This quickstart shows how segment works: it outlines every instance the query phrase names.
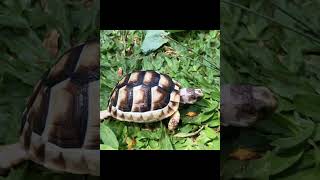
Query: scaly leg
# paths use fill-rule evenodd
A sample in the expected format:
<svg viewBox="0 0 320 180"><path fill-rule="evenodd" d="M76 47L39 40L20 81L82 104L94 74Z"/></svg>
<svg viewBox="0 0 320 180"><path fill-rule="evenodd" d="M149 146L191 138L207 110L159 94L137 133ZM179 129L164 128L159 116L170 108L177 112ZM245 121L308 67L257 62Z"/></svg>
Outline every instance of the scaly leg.
<svg viewBox="0 0 320 180"><path fill-rule="evenodd" d="M168 129L171 131L175 129L176 129L177 126L180 120L180 115L179 111L176 111L171 117L171 118L168 124Z"/></svg>

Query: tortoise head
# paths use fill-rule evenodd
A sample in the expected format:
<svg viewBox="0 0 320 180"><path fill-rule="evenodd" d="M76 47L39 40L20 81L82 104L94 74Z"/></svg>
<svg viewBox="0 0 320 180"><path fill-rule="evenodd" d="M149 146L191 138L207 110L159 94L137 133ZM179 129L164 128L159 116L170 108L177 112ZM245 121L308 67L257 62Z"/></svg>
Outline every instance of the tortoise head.
<svg viewBox="0 0 320 180"><path fill-rule="evenodd" d="M187 104L193 104L200 99L203 95L203 93L201 89L184 88L183 87L180 91L180 103Z"/></svg>

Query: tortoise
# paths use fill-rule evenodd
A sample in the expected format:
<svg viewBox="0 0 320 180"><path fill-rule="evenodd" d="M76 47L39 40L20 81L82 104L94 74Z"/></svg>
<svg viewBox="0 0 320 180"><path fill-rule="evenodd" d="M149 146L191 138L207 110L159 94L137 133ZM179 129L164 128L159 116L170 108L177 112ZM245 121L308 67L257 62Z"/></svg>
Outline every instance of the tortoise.
<svg viewBox="0 0 320 180"><path fill-rule="evenodd" d="M99 44L97 40L89 40L84 43L78 45L72 48L62 55L54 66L44 74L43 78L39 81L33 90L33 94L28 99L26 107L23 113L22 118L19 141L17 143L0 147L0 175L7 176L11 168L26 160L31 160L58 173L68 173L100 176L99 128L100 122L98 116L99 88Z"/></svg>
<svg viewBox="0 0 320 180"><path fill-rule="evenodd" d="M221 124L224 126L243 127L247 127L252 126L261 120L265 119L276 110L277 106L277 101L273 93L267 88L263 86L257 86L246 84L225 84L221 86Z"/></svg>
<svg viewBox="0 0 320 180"><path fill-rule="evenodd" d="M193 88L182 88L180 84L169 76L152 70L142 70L140 71L135 71L124 76L113 89L107 104L107 109L100 112L100 119L102 120L108 117L112 117L118 120L123 121L141 123L149 123L163 120L169 117L171 118L168 124L168 130L175 130L180 120L180 114L178 110L180 104L193 104L203 96L203 93L201 89Z"/></svg>

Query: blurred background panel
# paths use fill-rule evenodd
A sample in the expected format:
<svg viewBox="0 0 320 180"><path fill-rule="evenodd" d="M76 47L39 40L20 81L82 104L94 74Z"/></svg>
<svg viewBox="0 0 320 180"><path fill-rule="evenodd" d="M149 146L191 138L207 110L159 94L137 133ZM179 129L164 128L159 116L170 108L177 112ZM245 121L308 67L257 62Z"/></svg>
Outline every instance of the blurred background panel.
<svg viewBox="0 0 320 180"><path fill-rule="evenodd" d="M99 37L100 9L100 0L89 0L67 1L55 0L27 1L19 0L17 1L5 0L0 2L0 47L1 51L0 60L0 145L13 143L18 141L22 115L24 109L27 103L27 99L32 93L32 91L38 81L42 78L44 73L48 71L67 50L88 40ZM67 179L71 178L82 179L84 176L72 175L62 175L58 173L52 172L34 163L26 162L16 168L8 177L0 179L57 179L55 178Z"/></svg>
<svg viewBox="0 0 320 180"><path fill-rule="evenodd" d="M319 179L319 171L317 167L319 161L319 141L320 93L319 89L320 79L320 51L319 16L313 15L320 7L320 3L316 1L291 1L287 0L279 1L263 1L243 0L239 1L227 0L221 0L221 43L222 48L221 55L221 81L222 87L226 85L247 85L247 89L240 86L233 88L229 86L221 91L225 105L226 112L234 112L234 114L222 113L222 118L229 126L222 126L221 171L221 179ZM264 103L272 101L276 99L276 108L262 117L257 116L262 111L261 104L257 99L265 99ZM249 125L247 123L253 119L258 120L254 123ZM257 87L261 87L258 92ZM244 98L239 100L239 96Z"/></svg>

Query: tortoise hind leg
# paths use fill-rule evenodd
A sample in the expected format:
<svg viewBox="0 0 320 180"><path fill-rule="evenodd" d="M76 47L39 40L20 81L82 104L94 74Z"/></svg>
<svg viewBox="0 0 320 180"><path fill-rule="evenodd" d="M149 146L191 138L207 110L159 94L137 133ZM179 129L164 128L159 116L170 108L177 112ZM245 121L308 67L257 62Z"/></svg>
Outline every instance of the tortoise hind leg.
<svg viewBox="0 0 320 180"><path fill-rule="evenodd" d="M100 120L102 120L110 116L111 116L111 115L108 110L103 110L105 111L100 111Z"/></svg>
<svg viewBox="0 0 320 180"><path fill-rule="evenodd" d="M171 131L175 129L176 129L177 126L180 120L180 115L179 111L176 111L171 117L171 118L168 124L168 129Z"/></svg>
<svg viewBox="0 0 320 180"><path fill-rule="evenodd" d="M6 176L9 172L11 168L17 165L23 161L27 159L27 155L20 143L15 143L17 144L13 144L0 147L0 176Z"/></svg>

